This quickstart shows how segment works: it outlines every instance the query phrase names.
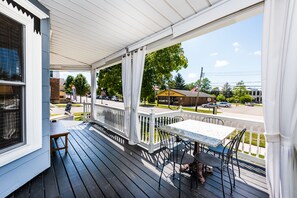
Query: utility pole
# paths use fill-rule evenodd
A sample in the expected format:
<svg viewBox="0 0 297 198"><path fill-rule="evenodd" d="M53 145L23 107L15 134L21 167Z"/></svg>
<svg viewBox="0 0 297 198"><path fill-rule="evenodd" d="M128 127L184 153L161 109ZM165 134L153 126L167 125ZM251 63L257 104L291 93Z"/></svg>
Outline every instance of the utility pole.
<svg viewBox="0 0 297 198"><path fill-rule="evenodd" d="M197 93L195 105L195 111L197 112L198 103L199 99L199 94L201 82L203 75L203 67L201 67L200 79L199 80L197 89Z"/></svg>

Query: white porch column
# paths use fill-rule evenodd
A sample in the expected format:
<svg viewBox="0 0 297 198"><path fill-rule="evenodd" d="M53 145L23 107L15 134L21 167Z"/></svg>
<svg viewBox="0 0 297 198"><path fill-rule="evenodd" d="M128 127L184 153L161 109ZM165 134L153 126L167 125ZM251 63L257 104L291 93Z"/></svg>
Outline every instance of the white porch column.
<svg viewBox="0 0 297 198"><path fill-rule="evenodd" d="M96 95L96 87L97 83L96 78L96 69L92 69L91 72L91 119L94 120L95 118L95 111Z"/></svg>
<svg viewBox="0 0 297 198"><path fill-rule="evenodd" d="M264 10L263 44L262 57L262 78L264 115L267 145L266 168L266 175L268 188L271 197L276 198L280 197L291 198L297 195L297 190L296 186L297 182L297 76L297 58L296 54L297 48L297 4L295 0L266 0Z"/></svg>
<svg viewBox="0 0 297 198"><path fill-rule="evenodd" d="M138 115L138 108L140 101L140 96L144 66L145 57L146 51L146 47L142 48L127 54L122 58L122 83L124 102L125 113L124 124L124 131L125 135L129 138L129 144L133 145L140 142L140 127Z"/></svg>

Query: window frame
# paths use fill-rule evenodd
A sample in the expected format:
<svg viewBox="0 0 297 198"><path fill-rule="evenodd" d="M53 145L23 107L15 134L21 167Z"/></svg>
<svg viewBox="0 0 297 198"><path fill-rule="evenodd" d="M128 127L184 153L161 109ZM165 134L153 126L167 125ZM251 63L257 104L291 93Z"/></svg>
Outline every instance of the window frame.
<svg viewBox="0 0 297 198"><path fill-rule="evenodd" d="M0 154L0 167L27 155L41 148L42 148L42 60L41 35L34 32L34 19L33 19L15 8L2 1L0 3L0 12L4 15L22 24L23 26L23 64L24 62L23 71L23 82L0 81L5 84L6 83L18 85L23 85L22 113L23 117L23 125L22 125L24 133L24 144L19 145L14 148L14 146L10 147L10 149Z"/></svg>

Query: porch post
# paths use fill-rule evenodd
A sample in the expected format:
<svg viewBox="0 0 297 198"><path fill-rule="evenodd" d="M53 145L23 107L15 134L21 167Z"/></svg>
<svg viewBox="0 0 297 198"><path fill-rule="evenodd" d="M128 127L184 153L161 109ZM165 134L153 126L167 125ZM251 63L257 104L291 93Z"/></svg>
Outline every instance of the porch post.
<svg viewBox="0 0 297 198"><path fill-rule="evenodd" d="M94 120L95 118L95 111L96 95L96 83L97 85L96 80L96 69L92 69L91 72L91 119Z"/></svg>
<svg viewBox="0 0 297 198"><path fill-rule="evenodd" d="M155 115L154 110L152 107L149 119L149 151L148 149L149 153L153 153L154 151L154 140L155 124Z"/></svg>

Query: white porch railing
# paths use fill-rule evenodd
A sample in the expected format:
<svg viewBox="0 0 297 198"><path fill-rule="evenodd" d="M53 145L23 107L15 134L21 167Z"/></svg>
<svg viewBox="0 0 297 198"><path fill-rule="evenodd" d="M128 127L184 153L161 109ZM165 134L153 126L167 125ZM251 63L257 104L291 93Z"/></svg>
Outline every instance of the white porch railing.
<svg viewBox="0 0 297 198"><path fill-rule="evenodd" d="M215 117L219 118L223 120L225 126L231 126L235 128L237 133L244 128L247 128L247 131L242 139L242 143L240 145L239 157L263 165L265 164L265 142L263 132L264 134L264 125L263 121L259 121L236 118L227 117L220 115L215 115L184 111L180 110L176 111L171 111L163 113L154 113L153 108L150 113L143 112L139 112L140 136L141 141L139 145L147 149L151 153L158 149L160 140L158 136L158 131L157 127L161 125L170 124L177 121L173 118L176 116L181 116L185 119L201 120L205 117ZM123 131L124 125L124 109L122 108L106 106L106 105L95 104L95 119L94 121L121 136L127 138Z"/></svg>

